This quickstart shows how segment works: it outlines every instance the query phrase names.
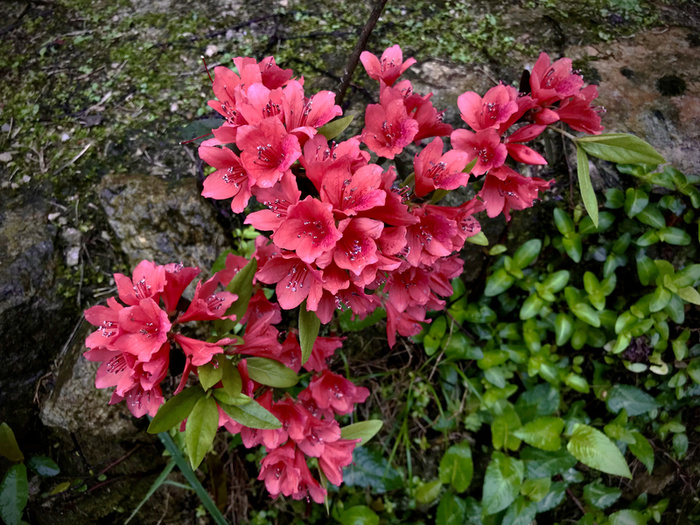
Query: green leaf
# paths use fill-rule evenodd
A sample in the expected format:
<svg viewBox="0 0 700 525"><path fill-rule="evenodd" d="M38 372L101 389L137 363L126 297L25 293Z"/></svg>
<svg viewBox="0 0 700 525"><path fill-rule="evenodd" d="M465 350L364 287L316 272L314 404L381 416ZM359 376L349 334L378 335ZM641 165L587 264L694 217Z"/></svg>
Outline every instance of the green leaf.
<svg viewBox="0 0 700 525"><path fill-rule="evenodd" d="M341 438L349 440L362 439L356 446L361 446L368 442L381 428L384 423L380 420L369 420L356 423L341 428Z"/></svg>
<svg viewBox="0 0 700 525"><path fill-rule="evenodd" d="M416 491L416 500L421 504L425 504L432 503L439 496L443 483L439 480L434 480L434 481L426 483L420 486Z"/></svg>
<svg viewBox="0 0 700 525"><path fill-rule="evenodd" d="M700 384L700 358L695 358L690 360L688 364L686 371L687 373L695 383Z"/></svg>
<svg viewBox="0 0 700 525"><path fill-rule="evenodd" d="M386 317L386 312L383 308L378 307L364 319L358 319L360 318L353 319L354 313L349 309L341 313L339 317L340 326L344 332L350 331L354 332L363 330L374 325Z"/></svg>
<svg viewBox="0 0 700 525"><path fill-rule="evenodd" d="M544 280L542 284L545 289L552 293L557 293L563 289L568 283L570 278L570 272L566 270L561 270L551 274Z"/></svg>
<svg viewBox="0 0 700 525"><path fill-rule="evenodd" d="M228 359L222 357L219 361L219 366L222 370L222 378L221 380L224 392L230 397L234 397L241 393L242 389L242 380L238 368Z"/></svg>
<svg viewBox="0 0 700 525"><path fill-rule="evenodd" d="M584 206L593 223L597 229L598 223L598 205L595 193L590 179L589 166L589 161L584 149L577 143L577 167L579 186Z"/></svg>
<svg viewBox="0 0 700 525"><path fill-rule="evenodd" d="M641 222L653 228L662 228L666 226L666 222L663 215L656 204L649 204L637 215L637 219Z"/></svg>
<svg viewBox="0 0 700 525"><path fill-rule="evenodd" d="M60 469L54 461L48 457L44 456L33 456L28 459L27 465L38 474L43 477L52 477L57 475L60 473Z"/></svg>
<svg viewBox="0 0 700 525"><path fill-rule="evenodd" d="M546 496L550 489L551 485L551 477L542 477L544 478L526 479L521 488L521 495L525 496L532 501L537 502L542 500Z"/></svg>
<svg viewBox="0 0 700 525"><path fill-rule="evenodd" d="M436 525L465 525L467 509L466 502L451 492L446 492L442 497L438 506L437 512Z"/></svg>
<svg viewBox="0 0 700 525"><path fill-rule="evenodd" d="M527 501L524 497L520 497L511 505L510 505L502 520L501 525L530 525L533 521L537 512L537 503L532 501Z"/></svg>
<svg viewBox="0 0 700 525"><path fill-rule="evenodd" d="M252 282L257 269L257 260L253 257L249 263L238 271L234 276L227 287L226 290L239 296L234 303L229 308L226 313L227 316L234 314L236 315L236 320L240 321L246 313L253 291L253 286Z"/></svg>
<svg viewBox="0 0 700 525"><path fill-rule="evenodd" d="M619 384L612 387L609 392L606 402L609 410L617 415L624 408L630 417L646 413L658 408L658 405L652 396L633 386L629 385L621 385Z"/></svg>
<svg viewBox="0 0 700 525"><path fill-rule="evenodd" d="M622 191L616 188L610 188L605 191L606 200L605 207L612 209L616 209L620 208L624 206L625 195Z"/></svg>
<svg viewBox="0 0 700 525"><path fill-rule="evenodd" d="M560 208L555 208L554 213L554 218L555 224L557 228L562 235L567 236L575 232L575 227L573 222L571 218L565 211Z"/></svg>
<svg viewBox="0 0 700 525"><path fill-rule="evenodd" d="M608 487L600 483L595 482L589 484L584 487L583 496L584 500L591 505L600 509L604 509L615 503L621 497L621 490L618 488Z"/></svg>
<svg viewBox="0 0 700 525"><path fill-rule="evenodd" d="M577 461L566 449L561 449L553 452L549 451L545 451L530 447L526 447L521 452L520 457L525 463L528 478L540 478L553 476L559 474L568 470L576 465Z"/></svg>
<svg viewBox="0 0 700 525"><path fill-rule="evenodd" d="M519 315L520 319L523 320L531 319L537 315L545 304L538 294L532 294L524 301L520 310Z"/></svg>
<svg viewBox="0 0 700 525"><path fill-rule="evenodd" d="M372 487L372 493L381 494L403 487L405 482L402 476L394 469L390 465L387 459L382 452L376 451L369 447L357 447L353 452L353 463L344 469L343 478L344 483L349 486L368 487Z"/></svg>
<svg viewBox="0 0 700 525"><path fill-rule="evenodd" d="M521 439L530 445L543 450L550 451L555 451L561 448L561 440L560 436L564 427L564 422L561 418L555 417L542 417L526 424L514 432L514 435Z"/></svg>
<svg viewBox="0 0 700 525"><path fill-rule="evenodd" d="M642 139L628 134L614 133L612 134L604 134L593 136L589 136L577 139L577 145L584 149L588 154L601 159L620 164L649 164L656 165L665 163L665 159L650 145Z"/></svg>
<svg viewBox="0 0 700 525"><path fill-rule="evenodd" d="M27 474L25 465L20 463L14 465L9 468L0 486L0 516L6 525L17 525L21 522L22 514L28 500L28 489Z"/></svg>
<svg viewBox="0 0 700 525"><path fill-rule="evenodd" d="M193 469L197 468L212 445L218 426L219 415L216 401L211 397L201 397L196 403L188 417L185 435L185 441L190 462Z"/></svg>
<svg viewBox="0 0 700 525"><path fill-rule="evenodd" d="M599 313L590 306L584 303L580 302L571 306L571 310L574 315L582 321L594 327L600 327L600 322Z"/></svg>
<svg viewBox="0 0 700 525"><path fill-rule="evenodd" d="M487 278L484 296L491 297L501 294L511 287L514 283L515 279L512 275L508 274L505 268L500 268Z"/></svg>
<svg viewBox="0 0 700 525"><path fill-rule="evenodd" d="M649 310L652 312L657 312L664 309L670 303L673 296L672 292L671 292L662 286L658 286L654 292L652 296L651 301L649 304Z"/></svg>
<svg viewBox="0 0 700 525"><path fill-rule="evenodd" d="M299 379L296 373L281 363L271 359L260 357L251 357L246 359L248 372L251 379L265 385L277 388L288 388L297 384Z"/></svg>
<svg viewBox="0 0 700 525"><path fill-rule="evenodd" d="M632 453L647 469L650 474L653 471L654 461L654 452L652 447L646 437L642 435L639 431L633 430L632 432L635 442L628 445L629 448Z"/></svg>
<svg viewBox="0 0 700 525"><path fill-rule="evenodd" d="M652 259L644 255L639 255L636 259L638 276L642 285L647 286L654 281L658 274L658 270Z"/></svg>
<svg viewBox="0 0 700 525"><path fill-rule="evenodd" d="M184 390L177 395L168 400L165 404L160 407L151 422L148 428L148 433L155 434L167 431L182 421L189 416L197 402L206 395L199 385L195 385Z"/></svg>
<svg viewBox="0 0 700 525"><path fill-rule="evenodd" d="M629 509L624 509L609 515L609 525L647 525L648 519L645 515L638 511Z"/></svg>
<svg viewBox="0 0 700 525"><path fill-rule="evenodd" d="M550 490L544 498L537 503L537 509L538 513L546 512L553 509L561 504L566 494L566 489L569 484L563 481L561 482L555 482L551 484Z"/></svg>
<svg viewBox="0 0 700 525"><path fill-rule="evenodd" d="M580 262L583 252L582 242L579 234L572 234L570 238L565 238L562 240L562 244L566 252L573 261L577 263Z"/></svg>
<svg viewBox="0 0 700 525"><path fill-rule="evenodd" d="M220 127L226 122L221 118L198 119L185 126L181 132L181 136L184 142L192 142L199 144L211 135L212 130Z"/></svg>
<svg viewBox="0 0 700 525"><path fill-rule="evenodd" d="M484 232L480 231L479 233L466 238L466 242L480 246L488 246L488 240Z"/></svg>
<svg viewBox="0 0 700 525"><path fill-rule="evenodd" d="M690 244L692 240L690 235L685 231L681 229L673 227L667 227L657 230L657 234L660 240L672 245L683 246L691 245Z"/></svg>
<svg viewBox="0 0 700 525"><path fill-rule="evenodd" d="M379 525L379 518L375 512L367 506L363 505L358 505L345 510L338 518L341 525Z"/></svg>
<svg viewBox="0 0 700 525"><path fill-rule="evenodd" d="M350 125L354 118L351 114L347 116L343 117L332 121L317 129L318 133L324 136L327 140L331 140L337 137Z"/></svg>
<svg viewBox="0 0 700 525"><path fill-rule="evenodd" d="M567 449L575 458L590 467L606 473L632 479L629 468L621 452L609 438L595 428L582 424L576 424L568 444Z"/></svg>
<svg viewBox="0 0 700 525"><path fill-rule="evenodd" d="M523 269L532 264L539 254L542 246L542 241L538 239L531 239L518 248L513 256L513 262L516 267Z"/></svg>
<svg viewBox="0 0 700 525"><path fill-rule="evenodd" d="M301 347L302 355L301 365L305 364L311 354L315 342L319 332L320 325L320 321L315 312L306 310L306 300L300 305L298 326L299 330L299 342Z"/></svg>
<svg viewBox="0 0 700 525"><path fill-rule="evenodd" d="M506 456L500 452L494 452L490 462L486 470L483 489L482 505L484 515L489 515L494 514L508 507L515 499L518 495L520 490L524 475L524 466L522 461L511 457Z"/></svg>
<svg viewBox="0 0 700 525"><path fill-rule="evenodd" d="M555 335L556 339L555 341L557 346L562 346L568 341L572 334L574 329L574 323L570 316L562 312L560 312L555 319Z"/></svg>
<svg viewBox="0 0 700 525"><path fill-rule="evenodd" d="M223 376L223 370L218 363L218 359L227 360L225 356L213 357L209 363L197 367L197 371L201 385L204 390L208 390L219 382Z"/></svg>
<svg viewBox="0 0 700 525"><path fill-rule="evenodd" d="M23 461L24 457L17 443L16 439L12 430L7 423L3 422L0 426L0 455L4 456L11 461L16 462Z"/></svg>
<svg viewBox="0 0 700 525"><path fill-rule="evenodd" d="M641 212L647 207L649 200L648 194L640 189L628 188L626 191L625 203L624 208L628 217L633 218Z"/></svg>
<svg viewBox="0 0 700 525"><path fill-rule="evenodd" d="M255 400L251 398L250 402L239 405L232 405L220 404L221 408L235 421L250 428L259 429L274 429L281 428L281 424L277 418Z"/></svg>
<svg viewBox="0 0 700 525"><path fill-rule="evenodd" d="M468 442L464 441L448 448L440 461L439 472L440 481L444 484L449 484L458 492L462 492L466 491L470 484L473 476L473 464L470 446Z"/></svg>

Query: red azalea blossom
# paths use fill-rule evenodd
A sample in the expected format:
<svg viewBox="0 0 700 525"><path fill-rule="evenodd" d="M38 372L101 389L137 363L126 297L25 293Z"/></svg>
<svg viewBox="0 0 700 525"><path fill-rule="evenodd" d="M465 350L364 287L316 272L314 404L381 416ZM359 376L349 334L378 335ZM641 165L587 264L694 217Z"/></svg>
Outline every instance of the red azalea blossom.
<svg viewBox="0 0 700 525"><path fill-rule="evenodd" d="M418 132L419 126L416 120L408 116L403 100L398 99L390 102L387 107L376 104L368 106L365 115L365 128L362 133L362 141L372 151L381 157L392 159L413 141Z"/></svg>
<svg viewBox="0 0 700 525"><path fill-rule="evenodd" d="M465 152L468 156L468 160L471 161L476 158L477 162L471 172L476 176L481 175L492 169L502 166L505 162L508 153L505 145L501 143L500 135L494 128L490 128L474 133L467 130L459 129L454 131L451 136L451 141L454 148Z"/></svg>
<svg viewBox="0 0 700 525"><path fill-rule="evenodd" d="M369 77L374 79L383 81L388 85L392 85L400 75L404 73L408 68L417 61L413 58L409 58L404 63L402 50L397 44L383 51L381 58L367 51L362 52L360 59Z"/></svg>
<svg viewBox="0 0 700 525"><path fill-rule="evenodd" d="M416 197L423 197L435 189L453 190L466 185L470 174L463 172L469 161L468 153L452 149L443 155L443 142L440 138L436 138L414 158L415 185Z"/></svg>
<svg viewBox="0 0 700 525"><path fill-rule="evenodd" d="M508 121L511 116L518 111L517 96L517 89L500 84L487 91L483 98L473 92L466 92L458 97L458 106L460 110L462 119L476 132L490 128L497 128L503 123Z"/></svg>
<svg viewBox="0 0 700 525"><path fill-rule="evenodd" d="M231 209L236 213L242 213L252 195L247 172L238 156L226 147L221 148L217 147L201 145L199 149L199 156L204 162L218 169L204 179L202 196L220 200L232 198Z"/></svg>
<svg viewBox="0 0 700 525"><path fill-rule="evenodd" d="M487 175L479 195L483 200L489 217L495 217L502 212L509 221L511 209L521 210L532 206L533 200L537 198L539 190L549 188L553 181L546 181L542 179L525 177L507 167L503 167L499 170L494 170Z"/></svg>

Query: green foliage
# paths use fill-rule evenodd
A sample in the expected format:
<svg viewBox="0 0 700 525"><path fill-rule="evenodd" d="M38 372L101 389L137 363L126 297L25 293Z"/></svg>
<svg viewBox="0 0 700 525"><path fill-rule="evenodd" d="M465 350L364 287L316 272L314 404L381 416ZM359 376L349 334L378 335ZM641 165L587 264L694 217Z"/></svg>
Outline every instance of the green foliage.
<svg viewBox="0 0 700 525"><path fill-rule="evenodd" d="M414 340L420 343L443 377L454 377L465 397L457 404L447 394L453 387L441 382L444 413L463 409L461 423L448 429L458 432L462 424L472 439L447 447L439 466L444 491L437 508L437 523L529 523L543 513L556 512L569 493L583 502L585 513L580 524L600 524L661 522L668 500L648 501L645 495L630 505L623 500L619 486L610 476L629 478L641 468L653 474L659 448L679 460L689 453L690 445L683 409L697 404L700 393L700 344L697 333L684 327L698 316L700 265L692 263L699 255L698 214L700 199L695 183L675 170L655 171L653 166L621 166L621 170L639 179L639 187L607 190L597 223L578 209L571 215L559 207L553 210L553 229L511 251L499 244L489 251L494 257L482 295L472 294L457 280L445 314L438 314ZM620 160L660 162L648 145L622 136L604 137L578 145L585 153ZM469 462L458 468L455 447L491 452L486 467ZM468 474L469 483L453 482L459 472Z"/></svg>

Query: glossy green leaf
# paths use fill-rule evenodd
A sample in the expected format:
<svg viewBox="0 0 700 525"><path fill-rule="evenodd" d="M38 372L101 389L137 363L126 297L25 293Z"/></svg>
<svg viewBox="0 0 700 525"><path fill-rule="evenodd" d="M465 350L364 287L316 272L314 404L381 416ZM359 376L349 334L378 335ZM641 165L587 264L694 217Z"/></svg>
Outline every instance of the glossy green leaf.
<svg viewBox="0 0 700 525"><path fill-rule="evenodd" d="M299 341L302 353L302 365L306 363L311 354L315 342L319 332L320 325L320 321L315 312L306 310L306 300L300 305L299 316Z"/></svg>
<svg viewBox="0 0 700 525"><path fill-rule="evenodd" d="M507 456L500 452L494 452L486 470L483 488L482 506L484 515L489 515L494 514L506 508L513 503L518 495L521 487L524 475L524 466L523 462L517 459Z"/></svg>
<svg viewBox="0 0 700 525"><path fill-rule="evenodd" d="M586 304L581 302L571 306L571 310L574 315L582 321L596 328L600 326L600 322L599 313L590 306Z"/></svg>
<svg viewBox="0 0 700 525"><path fill-rule="evenodd" d="M632 475L622 453L610 439L597 429L584 424L576 424L566 449L577 459L589 467L606 473L631 479Z"/></svg>
<svg viewBox="0 0 700 525"><path fill-rule="evenodd" d="M379 517L374 511L367 506L363 505L357 505L343 511L338 518L338 521L343 525L379 525Z"/></svg>
<svg viewBox="0 0 700 525"><path fill-rule="evenodd" d="M560 474L575 466L577 461L566 449L562 448L556 451L546 451L531 447L526 447L521 451L520 458L524 461L528 478L539 478L548 477Z"/></svg>
<svg viewBox="0 0 700 525"><path fill-rule="evenodd" d="M615 503L621 497L621 491L619 488L606 486L600 483L595 482L589 484L584 487L583 496L584 500L591 505L600 509L604 509Z"/></svg>
<svg viewBox="0 0 700 525"><path fill-rule="evenodd" d="M167 431L184 420L189 416L197 402L204 397L205 393L199 385L195 385L184 390L177 395L168 400L165 404L160 407L151 422L148 428L148 432L152 434L156 434Z"/></svg>
<svg viewBox="0 0 700 525"><path fill-rule="evenodd" d="M549 491L545 497L537 503L537 509L538 513L546 512L553 509L561 504L566 494L566 489L569 483L561 481L563 482L553 482Z"/></svg>
<svg viewBox="0 0 700 525"><path fill-rule="evenodd" d="M431 482L425 483L418 488L415 493L416 499L420 504L427 504L431 503L436 500L440 493L443 483L439 480L435 480Z"/></svg>
<svg viewBox="0 0 700 525"><path fill-rule="evenodd" d="M560 233L565 236L575 233L575 227L573 222L571 218L565 211L560 208L555 208L554 213L554 218L555 224Z"/></svg>
<svg viewBox="0 0 700 525"><path fill-rule="evenodd" d="M240 321L246 313L253 291L253 286L252 282L257 269L257 260L253 257L249 263L238 271L232 279L226 289L230 292L238 296L236 300L226 312L227 315L236 315L236 319Z"/></svg>
<svg viewBox="0 0 700 525"><path fill-rule="evenodd" d="M652 296L649 308L651 312L657 312L664 309L670 302L673 294L668 290L662 286L658 286L654 292Z"/></svg>
<svg viewBox="0 0 700 525"><path fill-rule="evenodd" d="M659 242L659 236L657 232L653 230L648 230L638 238L635 242L638 246L643 247L651 246Z"/></svg>
<svg viewBox="0 0 700 525"><path fill-rule="evenodd" d="M654 281L658 274L658 270L652 259L644 255L640 255L636 258L637 266L637 271L639 279L642 285L647 286Z"/></svg>
<svg viewBox="0 0 700 525"><path fill-rule="evenodd" d="M448 448L441 459L439 469L440 479L442 483L449 484L458 492L464 492L470 485L473 475L473 464L470 446L468 442L464 441Z"/></svg>
<svg viewBox="0 0 700 525"><path fill-rule="evenodd" d="M700 280L700 264L691 264L676 272L673 278L673 282L678 288L682 288L695 285L696 282Z"/></svg>
<svg viewBox="0 0 700 525"><path fill-rule="evenodd" d="M341 438L349 440L361 439L357 446L365 445L381 428L384 423L380 420L368 420L348 425L342 428L341 429Z"/></svg>
<svg viewBox="0 0 700 525"><path fill-rule="evenodd" d="M189 414L185 434L185 441L190 462L193 469L198 467L211 447L218 428L219 415L216 401L211 397L200 397Z"/></svg>
<svg viewBox="0 0 700 525"><path fill-rule="evenodd" d="M255 400L251 399L249 403L234 405L220 404L221 408L235 421L250 428L261 429L274 429L281 428L281 424L277 418Z"/></svg>
<svg viewBox="0 0 700 525"><path fill-rule="evenodd" d="M17 443L14 433L7 423L3 422L0 426L0 455L4 456L11 461L16 462L22 461L24 457Z"/></svg>
<svg viewBox="0 0 700 525"><path fill-rule="evenodd" d="M591 182L589 168L589 160L584 149L577 143L577 171L579 183L579 187L585 208L594 225L598 227L598 205L595 193Z"/></svg>
<svg viewBox="0 0 700 525"><path fill-rule="evenodd" d="M665 163L665 160L653 147L643 140L630 134L614 133L584 137L577 139L577 145L585 150L588 154L601 159L620 164L647 164L656 165Z"/></svg>
<svg viewBox="0 0 700 525"><path fill-rule="evenodd" d="M583 248L581 239L580 235L576 234L572 234L570 238L565 238L562 240L562 244L566 252L573 261L577 263L580 262L583 252Z"/></svg>
<svg viewBox="0 0 700 525"><path fill-rule="evenodd" d="M344 332L349 332L347 331L355 332L363 330L374 325L386 317L386 312L384 308L378 307L364 319L357 318L353 319L354 313L349 309L340 314L339 318L340 326Z"/></svg>
<svg viewBox="0 0 700 525"><path fill-rule="evenodd" d="M545 303L540 296L536 294L532 294L523 302L519 314L520 320L525 320L530 319L536 316L541 310Z"/></svg>
<svg viewBox="0 0 700 525"><path fill-rule="evenodd" d="M638 511L629 509L624 509L614 513L609 516L608 521L609 525L648 525L648 519L645 515Z"/></svg>
<svg viewBox="0 0 700 525"><path fill-rule="evenodd" d="M607 406L610 411L617 414L624 408L630 417L642 414L657 409L658 405L652 396L634 386L617 384L611 388L606 399Z"/></svg>
<svg viewBox="0 0 700 525"><path fill-rule="evenodd" d="M344 469L343 478L344 484L351 487L355 486L362 487L371 487L373 493L382 494L388 491L397 489L403 486L405 481L402 477L396 470L392 468L384 454L369 447L357 447L353 452L353 463Z"/></svg>
<svg viewBox="0 0 700 525"><path fill-rule="evenodd" d="M553 293L557 293L563 289L568 283L570 278L570 272L566 270L561 270L551 274L544 280L542 284L549 292Z"/></svg>
<svg viewBox="0 0 700 525"><path fill-rule="evenodd" d="M221 358L219 361L219 366L222 370L222 378L221 380L223 389L228 396L234 397L241 393L242 387L242 380L239 372L237 366L232 363L229 359Z"/></svg>
<svg viewBox="0 0 700 525"><path fill-rule="evenodd" d="M570 316L562 312L560 312L555 319L555 341L557 346L562 346L568 341L572 334L574 329L574 323Z"/></svg>
<svg viewBox="0 0 700 525"><path fill-rule="evenodd" d="M515 282L515 278L509 274L507 272L504 268L500 268L487 278L484 296L491 297L501 294L512 286Z"/></svg>
<svg viewBox="0 0 700 525"><path fill-rule="evenodd" d="M465 501L448 491L442 496L437 510L436 525L464 525L466 520L467 507Z"/></svg>
<svg viewBox="0 0 700 525"><path fill-rule="evenodd" d="M652 473L654 465L654 452L652 446L645 436L643 436L638 430L633 430L632 435L635 439L634 443L630 443L628 446L633 455L643 464L644 464L650 474Z"/></svg>
<svg viewBox="0 0 700 525"><path fill-rule="evenodd" d="M250 378L264 385L279 388L288 388L297 384L299 379L296 373L288 367L277 361L271 359L260 357L251 357L247 359L247 368Z"/></svg>
<svg viewBox="0 0 700 525"><path fill-rule="evenodd" d="M212 130L220 127L226 122L221 118L209 118L207 119L201 119L191 122L182 129L180 134L183 142L193 142L199 144L208 138L206 137L213 137Z"/></svg>
<svg viewBox="0 0 700 525"><path fill-rule="evenodd" d="M624 206L625 197L624 193L620 190L616 188L608 188L605 192L606 199L605 206L610 209L616 209L620 208Z"/></svg>
<svg viewBox="0 0 700 525"><path fill-rule="evenodd" d="M513 256L513 262L515 266L521 269L525 268L532 264L540 253L542 245L542 241L538 239L530 239L517 249Z"/></svg>
<svg viewBox="0 0 700 525"><path fill-rule="evenodd" d="M649 200L648 194L644 191L640 189L628 188L625 195L625 202L624 209L628 217L633 218L641 212L647 207Z"/></svg>
<svg viewBox="0 0 700 525"><path fill-rule="evenodd" d="M660 240L671 245L682 246L686 246L691 244L692 238L686 231L679 228L671 227L665 227L657 231L657 234Z"/></svg>
<svg viewBox="0 0 700 525"><path fill-rule="evenodd" d="M208 390L219 382L223 376L223 370L218 363L218 359L226 360L226 358L222 356L221 358L213 357L209 363L197 367L197 371L201 386L204 390Z"/></svg>
<svg viewBox="0 0 700 525"><path fill-rule="evenodd" d="M482 231L477 234L466 238L466 242L480 246L488 246L489 242L484 232Z"/></svg>
<svg viewBox="0 0 700 525"><path fill-rule="evenodd" d="M318 133L324 136L327 140L331 140L337 137L350 125L354 118L351 114L347 116L343 117L332 121L317 129Z"/></svg>
<svg viewBox="0 0 700 525"><path fill-rule="evenodd" d="M530 445L543 450L550 451L555 451L561 448L561 436L564 426L564 422L561 418L555 417L541 417L526 424L515 431L514 435Z"/></svg>
<svg viewBox="0 0 700 525"><path fill-rule="evenodd" d="M20 463L12 466L8 469L0 486L0 516L6 525L17 525L21 523L22 515L28 499L28 488L27 474L25 465Z"/></svg>
<svg viewBox="0 0 700 525"><path fill-rule="evenodd" d="M537 502L529 501L521 496L516 499L508 508L500 525L531 525L537 513Z"/></svg>
<svg viewBox="0 0 700 525"><path fill-rule="evenodd" d="M551 486L551 477L542 477L544 478L526 479L521 486L521 494L532 501L537 502L543 499L549 491Z"/></svg>
<svg viewBox="0 0 700 525"><path fill-rule="evenodd" d="M31 456L27 462L27 466L38 474L43 477L52 477L57 475L60 473L60 469L56 463L51 458L44 456Z"/></svg>
<svg viewBox="0 0 700 525"><path fill-rule="evenodd" d="M656 204L648 204L637 216L637 220L653 228L662 228L666 226L666 222L663 215Z"/></svg>

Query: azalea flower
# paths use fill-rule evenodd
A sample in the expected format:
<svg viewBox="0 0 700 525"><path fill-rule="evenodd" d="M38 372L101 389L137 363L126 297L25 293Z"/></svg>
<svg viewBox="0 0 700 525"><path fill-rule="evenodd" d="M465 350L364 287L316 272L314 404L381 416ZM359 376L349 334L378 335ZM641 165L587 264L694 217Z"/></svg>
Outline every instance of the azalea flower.
<svg viewBox="0 0 700 525"><path fill-rule="evenodd" d="M361 52L360 59L367 73L370 78L383 81L388 85L392 85L400 75L404 73L410 66L416 63L415 58L409 58L404 63L402 50L399 45L394 45L383 52L381 58L367 51Z"/></svg>

